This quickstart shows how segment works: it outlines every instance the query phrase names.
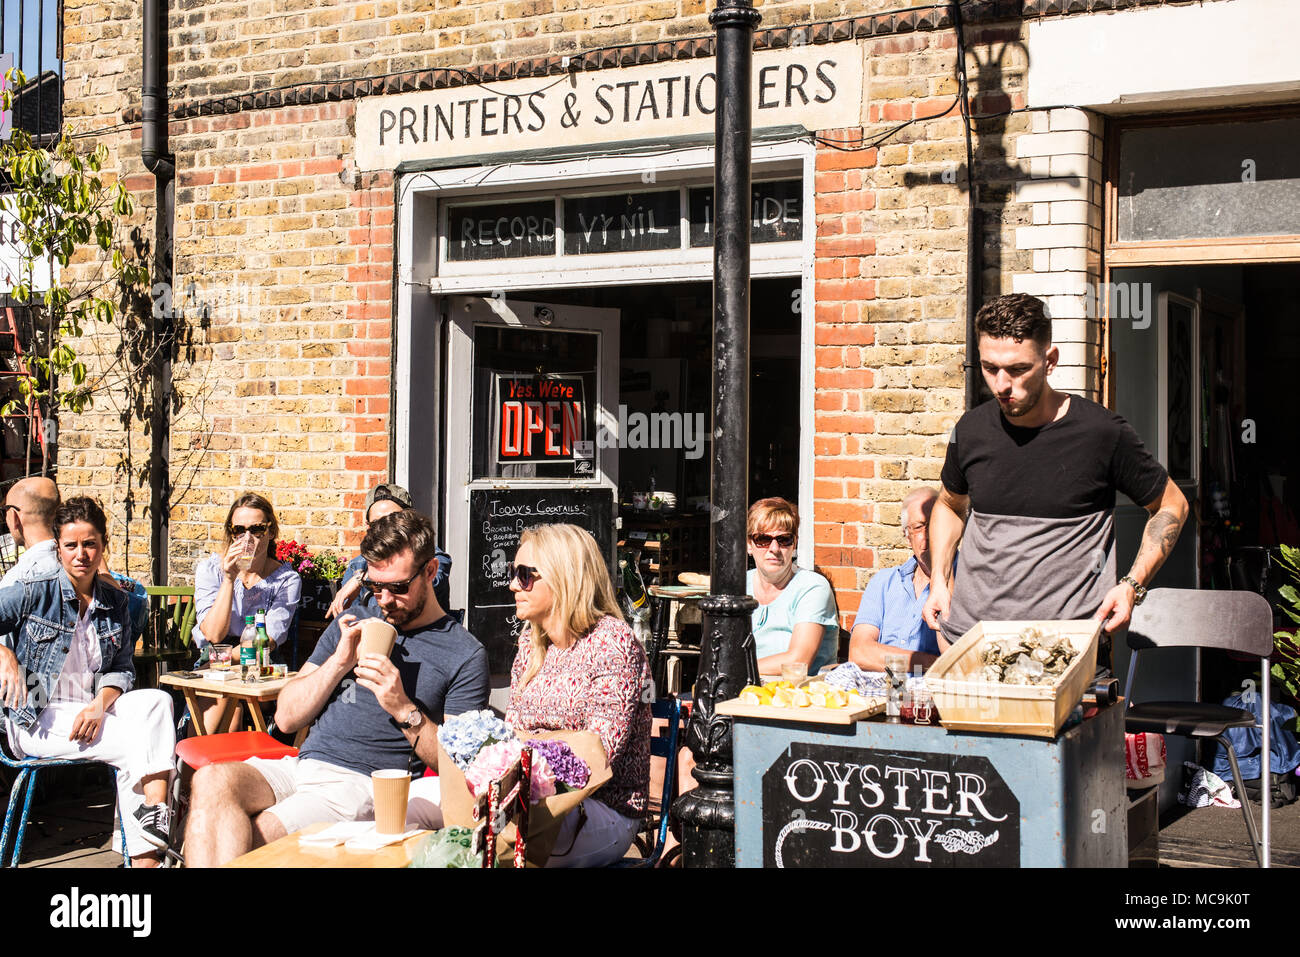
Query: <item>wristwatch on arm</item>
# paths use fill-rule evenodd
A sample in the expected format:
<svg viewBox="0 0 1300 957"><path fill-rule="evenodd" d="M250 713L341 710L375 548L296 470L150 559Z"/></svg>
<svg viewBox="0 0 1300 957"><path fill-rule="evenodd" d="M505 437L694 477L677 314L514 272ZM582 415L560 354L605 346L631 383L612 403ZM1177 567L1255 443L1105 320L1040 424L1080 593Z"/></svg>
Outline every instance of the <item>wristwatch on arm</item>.
<svg viewBox="0 0 1300 957"><path fill-rule="evenodd" d="M405 730L418 730L423 724L425 717L418 707L412 707L410 711L402 721L398 722L398 726Z"/></svg>
<svg viewBox="0 0 1300 957"><path fill-rule="evenodd" d="M1138 583L1132 576L1126 575L1118 581L1122 584L1128 584L1134 591L1134 607L1141 605L1145 598L1147 593L1147 589Z"/></svg>

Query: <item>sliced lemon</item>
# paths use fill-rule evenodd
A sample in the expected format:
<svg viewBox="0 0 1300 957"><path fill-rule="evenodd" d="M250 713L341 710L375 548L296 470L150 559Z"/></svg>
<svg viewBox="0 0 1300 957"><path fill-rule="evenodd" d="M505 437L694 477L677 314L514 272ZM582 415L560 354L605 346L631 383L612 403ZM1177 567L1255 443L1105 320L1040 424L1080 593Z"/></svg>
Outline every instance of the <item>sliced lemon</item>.
<svg viewBox="0 0 1300 957"><path fill-rule="evenodd" d="M797 689L792 692L791 704L795 707L802 708L810 706L812 702L809 695L801 689Z"/></svg>

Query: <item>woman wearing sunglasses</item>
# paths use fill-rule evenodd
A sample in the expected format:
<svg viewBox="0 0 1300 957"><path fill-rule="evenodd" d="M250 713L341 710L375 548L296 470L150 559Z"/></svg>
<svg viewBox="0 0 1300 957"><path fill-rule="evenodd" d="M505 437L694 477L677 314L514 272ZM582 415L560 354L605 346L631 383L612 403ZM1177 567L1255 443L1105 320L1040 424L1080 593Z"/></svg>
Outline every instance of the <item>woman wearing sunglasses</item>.
<svg viewBox="0 0 1300 957"><path fill-rule="evenodd" d="M548 867L602 867L622 858L630 846L647 809L651 715L645 692L651 686L646 656L620 612L607 567L593 536L573 524L538 525L524 531L509 575L518 618L525 624L511 675L511 700L504 720L518 731L591 731L600 738L610 762L613 778L564 819Z"/></svg>
<svg viewBox="0 0 1300 957"><path fill-rule="evenodd" d="M756 564L747 576L747 592L760 603L751 616L760 673L764 675L780 675L782 665L804 663L810 675L836 660L838 648L837 608L833 592L827 579L816 571L797 568L794 563L797 546L798 512L794 504L782 498L766 498L754 503L747 516L747 549Z"/></svg>
<svg viewBox="0 0 1300 957"><path fill-rule="evenodd" d="M127 595L98 576L107 532L105 515L96 501L74 496L55 512L54 531L61 567L55 574L34 578L0 589L0 633L17 632L14 648L0 647L0 692L8 720L9 739L21 756L99 760L115 767L118 803L126 834L127 852L138 866L156 866L170 833L170 815L166 802L176 743L171 697L157 689L133 689L135 675Z"/></svg>
<svg viewBox="0 0 1300 957"><path fill-rule="evenodd" d="M289 566L273 558L279 529L271 503L257 493L244 493L232 505L226 518L222 553L211 556L197 567L195 579L195 596L198 631L196 638L201 648L233 639L237 642L243 630L245 617L265 608L267 635L275 646L286 638L301 596L301 577ZM221 708L220 701L204 714L209 733L215 731ZM231 714L231 731L240 717L237 711Z"/></svg>

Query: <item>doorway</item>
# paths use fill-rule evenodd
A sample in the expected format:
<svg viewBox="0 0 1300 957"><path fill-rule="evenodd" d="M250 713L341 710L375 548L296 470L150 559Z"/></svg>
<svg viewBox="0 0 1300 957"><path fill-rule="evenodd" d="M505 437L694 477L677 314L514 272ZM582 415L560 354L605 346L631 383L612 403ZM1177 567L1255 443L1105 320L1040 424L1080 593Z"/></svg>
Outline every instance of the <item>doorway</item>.
<svg viewBox="0 0 1300 957"><path fill-rule="evenodd" d="M1173 554L1153 586L1257 589L1267 583L1266 597L1276 603L1279 580L1260 582L1264 551L1282 544L1300 545L1300 454L1293 425L1300 416L1300 394L1293 388L1300 362L1300 262L1210 266L1174 266L1112 270L1112 310L1122 288L1131 305L1111 317L1111 375L1115 410L1125 417L1171 473L1188 498L1192 511ZM1237 690L1250 666L1242 666L1220 653L1205 653L1198 672L1203 700L1218 701ZM1128 503L1115 509L1120 567L1126 567L1136 553L1146 514Z"/></svg>
<svg viewBox="0 0 1300 957"><path fill-rule="evenodd" d="M615 542L636 539L646 585L677 584L681 572L708 573L712 292L707 281L513 291L507 296L446 296L447 346L443 520L446 547L466 571L452 576L452 606L467 609L466 627L488 648L491 671L498 678L508 672L521 630L505 575L523 528L540 521L573 521L592 531L613 568ZM802 340L798 278L754 280L752 288L749 499L774 495L799 500Z"/></svg>

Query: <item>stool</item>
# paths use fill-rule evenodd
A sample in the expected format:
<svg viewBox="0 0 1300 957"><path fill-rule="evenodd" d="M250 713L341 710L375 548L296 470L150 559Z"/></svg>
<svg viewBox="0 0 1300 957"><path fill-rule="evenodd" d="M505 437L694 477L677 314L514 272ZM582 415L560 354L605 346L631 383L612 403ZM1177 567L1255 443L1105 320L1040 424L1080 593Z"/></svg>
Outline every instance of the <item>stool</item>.
<svg viewBox="0 0 1300 957"><path fill-rule="evenodd" d="M252 757L257 757L271 760L298 755L298 748L280 743L268 733L257 731L242 731L205 735L187 738L177 743L176 754L179 760L195 769L211 764L239 761Z"/></svg>

